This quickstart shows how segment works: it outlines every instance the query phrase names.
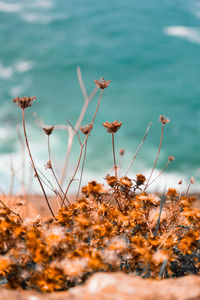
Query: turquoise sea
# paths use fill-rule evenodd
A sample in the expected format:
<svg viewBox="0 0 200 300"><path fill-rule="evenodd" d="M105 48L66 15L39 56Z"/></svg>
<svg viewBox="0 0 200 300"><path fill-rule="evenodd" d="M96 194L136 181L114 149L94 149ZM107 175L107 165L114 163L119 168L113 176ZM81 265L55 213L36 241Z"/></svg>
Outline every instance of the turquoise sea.
<svg viewBox="0 0 200 300"><path fill-rule="evenodd" d="M17 96L38 96L32 108L27 111L27 123L32 151L38 162L38 167L42 168L47 159L46 139L35 123L33 113L36 112L48 125L66 124L66 119L75 124L83 104L83 99L77 79L76 68L80 66L88 94L95 88L94 79L104 78L111 81L110 87L105 90L95 124L89 140L85 171L86 179L103 176L112 171L112 158L111 137L101 125L106 121L112 122L117 119L123 123L122 127L116 135L116 151L123 147L126 151L122 161L123 173L141 141L149 123L153 122L151 129L132 170L132 173L141 172L147 174L154 162L160 139L161 125L158 121L160 115L165 115L170 119L170 123L166 125L163 142L163 146L157 168L162 169L165 165L170 154L177 158L169 167L163 184L176 184L182 177L196 175L200 166L200 0L150 0L146 1L126 0L105 1L87 0L2 0L0 4L0 176L0 186L3 187L10 177L9 169L11 156L16 169L16 178L20 169L20 145L16 130L16 126L21 124L20 110L12 104L12 99ZM58 169L62 165L67 143L67 132L57 130L52 137L52 148ZM83 124L91 121L100 93L99 90L89 106ZM67 180L75 166L79 149L77 139L75 139ZM195 178L198 186L199 177Z"/></svg>

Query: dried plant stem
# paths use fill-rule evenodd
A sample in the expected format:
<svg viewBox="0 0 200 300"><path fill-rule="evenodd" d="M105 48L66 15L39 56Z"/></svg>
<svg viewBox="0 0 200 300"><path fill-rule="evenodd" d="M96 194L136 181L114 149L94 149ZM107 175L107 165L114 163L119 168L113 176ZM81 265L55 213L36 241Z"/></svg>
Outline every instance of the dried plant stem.
<svg viewBox="0 0 200 300"><path fill-rule="evenodd" d="M150 123L142 140L133 158L124 176L128 176L127 175L131 168L136 158L138 153L140 150L140 149L142 146L145 140L149 130L152 124L152 122L150 122Z"/></svg>
<svg viewBox="0 0 200 300"><path fill-rule="evenodd" d="M0 203L2 203L2 205L12 213L18 217L19 217L20 221L23 222L23 220L19 214L17 213L16 213L6 206L4 202L1 200L0 199Z"/></svg>
<svg viewBox="0 0 200 300"><path fill-rule="evenodd" d="M188 197L190 189L192 184L192 180L190 180L190 182L187 188L185 195L185 197Z"/></svg>
<svg viewBox="0 0 200 300"><path fill-rule="evenodd" d="M117 167L116 163L115 150L114 138L114 134L112 131L112 141L113 155L114 166L115 176L117 179Z"/></svg>
<svg viewBox="0 0 200 300"><path fill-rule="evenodd" d="M52 162L51 150L50 145L50 135L48 135L48 151L49 159L51 166L51 168L50 168L52 172L54 178L57 184L59 189L61 190L59 191L63 194L61 195L64 195L64 192L58 180L53 167ZM61 200L62 198L62 197L59 192L58 195L60 198ZM70 204L69 200L66 198L68 202L68 204Z"/></svg>
<svg viewBox="0 0 200 300"><path fill-rule="evenodd" d="M64 194L62 203L61 204L61 208L63 205L65 200L70 186L74 179L79 167L82 155L84 145L82 144L78 160L75 171L74 172L72 177L69 182L66 190Z"/></svg>
<svg viewBox="0 0 200 300"><path fill-rule="evenodd" d="M48 207L53 217L55 218L55 216L51 207L45 191L42 183L39 176L33 160L29 145L26 131L25 120L25 113L24 109L22 109L22 113L23 127L25 139L26 144L28 152L31 162L33 169L35 173L36 178L37 178L40 185L46 201Z"/></svg>
<svg viewBox="0 0 200 300"><path fill-rule="evenodd" d="M25 181L25 151L24 142L21 135L19 128L17 126L17 131L19 140L21 145L22 153L22 170L21 183L21 187L25 198L26 194Z"/></svg>
<svg viewBox="0 0 200 300"><path fill-rule="evenodd" d="M159 157L160 152L162 144L163 136L164 128L164 124L162 124L161 136L160 141L160 142L157 155L155 161L151 172L146 184L144 189L143 192L145 192L145 190L146 190L148 186L154 171L157 161Z"/></svg>
<svg viewBox="0 0 200 300"><path fill-rule="evenodd" d="M161 216L163 207L165 203L166 199L164 194L163 192L163 196L162 196L160 205L159 216L156 224L156 228L154 233L154 237L157 237L159 227L160 223Z"/></svg>
<svg viewBox="0 0 200 300"><path fill-rule="evenodd" d="M168 160L167 163L161 172L150 182L148 186L149 186L159 178L164 172L167 168L170 162L170 160Z"/></svg>
<svg viewBox="0 0 200 300"><path fill-rule="evenodd" d="M12 156L10 156L10 164L11 176L11 180L9 194L10 198L13 194L13 189L14 183L15 171L13 165Z"/></svg>
<svg viewBox="0 0 200 300"><path fill-rule="evenodd" d="M86 158L87 146L87 140L85 144L85 149L84 154L83 161L82 165L80 178L79 183L78 190L76 198L76 202L78 200L80 189L82 181L84 167Z"/></svg>
<svg viewBox="0 0 200 300"><path fill-rule="evenodd" d="M65 200L70 186L74 179L79 167L81 159L84 146L86 143L90 133L89 131L85 138L84 142L81 144L81 148L77 164L76 168L73 175L68 184L67 188L63 197L63 201L61 205L61 207L62 207ZM93 117L91 124L91 127L93 127L94 122L99 108L100 102L103 94L103 90L102 88L101 92L97 105L94 116ZM77 131L76 127L75 130Z"/></svg>
<svg viewBox="0 0 200 300"><path fill-rule="evenodd" d="M94 89L92 93L88 96L84 85L80 68L79 66L77 69L77 75L80 87L85 101L75 127L76 131L79 128L86 112L88 105L95 95L98 89L97 87ZM68 140L67 149L64 161L63 168L61 174L60 181L60 185L63 186L63 184L67 168L69 161L70 156L73 142L74 136L75 134L70 127L69 125L67 128L69 133Z"/></svg>
<svg viewBox="0 0 200 300"><path fill-rule="evenodd" d="M181 181L179 192L179 201L181 199L182 193L182 183Z"/></svg>

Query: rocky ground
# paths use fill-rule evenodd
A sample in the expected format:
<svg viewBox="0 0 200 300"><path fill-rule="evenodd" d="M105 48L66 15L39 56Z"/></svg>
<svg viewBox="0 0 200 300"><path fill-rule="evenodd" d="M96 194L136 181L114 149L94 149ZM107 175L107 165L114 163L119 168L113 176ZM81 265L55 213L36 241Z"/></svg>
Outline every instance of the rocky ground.
<svg viewBox="0 0 200 300"><path fill-rule="evenodd" d="M121 273L96 273L83 285L71 289L65 292L59 292L48 294L42 294L34 292L17 290L17 291L2 289L0 289L0 299L5 300L119 300L147 300L160 300L158 299L167 300L200 300L200 276L190 276L174 279L167 279L159 281L148 279L142 279L133 275L128 275Z"/></svg>

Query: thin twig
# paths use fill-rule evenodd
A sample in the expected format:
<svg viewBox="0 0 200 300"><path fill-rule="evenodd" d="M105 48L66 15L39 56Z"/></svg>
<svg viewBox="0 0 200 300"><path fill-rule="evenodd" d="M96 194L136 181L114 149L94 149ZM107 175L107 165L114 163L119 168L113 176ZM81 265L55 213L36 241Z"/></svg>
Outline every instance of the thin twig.
<svg viewBox="0 0 200 300"><path fill-rule="evenodd" d="M142 140L133 158L130 165L129 166L124 176L128 176L127 175L131 168L136 158L139 151L143 144L145 140L149 130L152 124L152 122L150 122L150 123Z"/></svg>
<svg viewBox="0 0 200 300"><path fill-rule="evenodd" d="M154 163L152 170L146 184L144 189L143 192L146 190L149 184L150 180L152 176L157 162L160 152L162 144L163 136L164 129L164 125L162 122L162 126L161 135L160 142L159 146L158 151L155 162Z"/></svg>
<svg viewBox="0 0 200 300"><path fill-rule="evenodd" d="M167 163L161 172L149 183L148 188L152 183L153 185L153 181L154 183L164 172L167 168L170 162L170 160L168 160Z"/></svg>
<svg viewBox="0 0 200 300"><path fill-rule="evenodd" d="M78 160L75 171L74 171L73 175L68 184L67 188L63 197L63 202L62 200L61 207L62 207L66 198L69 188L71 184L74 180L74 178L78 170L80 163L82 155L82 153L84 145L82 144Z"/></svg>
<svg viewBox="0 0 200 300"><path fill-rule="evenodd" d="M159 216L157 221L156 228L154 233L154 237L157 237L159 227L160 223L161 215L164 204L166 200L165 193L164 191L162 198L161 199L160 207Z"/></svg>
<svg viewBox="0 0 200 300"><path fill-rule="evenodd" d="M70 121L67 120L67 121L70 126L74 131L77 135L78 136L79 144L82 145L82 144L78 130L76 130L70 122Z"/></svg>
<svg viewBox="0 0 200 300"><path fill-rule="evenodd" d="M74 179L79 167L81 159L84 146L87 141L88 137L89 137L90 131L89 131L85 138L84 142L81 144L81 148L77 164L76 168L72 177L69 182L63 198L63 201L61 206L61 208L63 204L67 195L69 188ZM93 126L99 107L100 103L103 93L103 88L101 91L97 105L94 116L93 117L91 124L91 128L93 128Z"/></svg>
<svg viewBox="0 0 200 300"><path fill-rule="evenodd" d="M112 131L112 142L113 154L114 166L115 176L117 179L117 168L115 154L115 149L114 138L114 134Z"/></svg>
<svg viewBox="0 0 200 300"><path fill-rule="evenodd" d="M15 172L13 164L12 157L10 154L10 164L11 176L11 180L9 194L11 197L13 193L14 180L15 174Z"/></svg>
<svg viewBox="0 0 200 300"><path fill-rule="evenodd" d="M84 167L86 158L87 144L87 140L85 144L85 149L84 154L83 161L82 165L80 178L79 183L78 190L76 198L76 202L78 199L80 190L82 179Z"/></svg>
<svg viewBox="0 0 200 300"><path fill-rule="evenodd" d="M98 89L97 86L90 95L89 97L88 97L83 81L81 72L80 67L77 67L77 75L80 87L85 101L81 111L78 119L75 126L75 130L77 131L80 126L85 114L89 104L92 99L95 95ZM72 128L68 127L68 134L69 132L68 140L67 149L64 161L63 168L61 174L60 181L60 185L63 186L63 184L67 168L69 161L70 156L73 142L73 140L75 133L70 129Z"/></svg>
<svg viewBox="0 0 200 300"><path fill-rule="evenodd" d="M51 151L50 144L50 135L48 135L48 152L50 164L51 165L50 168L52 172L54 178L58 186L58 187L60 190L62 194L63 196L64 194L64 192L61 186L60 185L60 184L55 173L52 163ZM60 193L58 193L59 196L62 200L62 196L61 198ZM68 204L70 204L69 200L67 198Z"/></svg>
<svg viewBox="0 0 200 300"><path fill-rule="evenodd" d="M53 217L55 218L55 216L49 202L45 191L42 183L39 176L35 166L35 164L33 160L29 145L26 131L25 120L25 114L24 109L22 109L22 113L23 127L25 139L26 144L29 155L33 169L40 185L46 201L48 207Z"/></svg>
<svg viewBox="0 0 200 300"><path fill-rule="evenodd" d="M19 214L17 213L16 213L6 206L4 202L1 200L0 201L4 207L10 211L10 212L19 217L19 218L23 223L23 220Z"/></svg>
<svg viewBox="0 0 200 300"><path fill-rule="evenodd" d="M19 129L17 125L17 132L19 140L21 145L22 153L22 171L21 182L21 186L24 197L26 196L25 180L26 175L25 172L25 147L24 142L23 140Z"/></svg>

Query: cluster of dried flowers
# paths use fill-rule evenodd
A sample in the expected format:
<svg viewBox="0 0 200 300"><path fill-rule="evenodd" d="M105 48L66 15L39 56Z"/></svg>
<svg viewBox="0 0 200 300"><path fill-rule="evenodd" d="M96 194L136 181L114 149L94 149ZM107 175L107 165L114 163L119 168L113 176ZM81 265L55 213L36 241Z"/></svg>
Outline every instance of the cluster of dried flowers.
<svg viewBox="0 0 200 300"><path fill-rule="evenodd" d="M147 135L150 125L127 171L123 177L119 177L117 172L118 168L115 155L114 135L120 128L122 123L117 121L110 123L106 121L103 125L107 131L112 134L112 141L114 168L114 175L108 174L105 178L108 188L95 181L90 182L81 189L82 194L79 198L79 190L75 202L71 204L67 197L69 187L75 176L79 167L83 151L85 151L81 175L83 170L88 138L93 126L102 96L103 90L109 86L110 82L103 79L101 81L95 80L96 86L102 90L92 122L79 129L86 136L83 143L76 129L70 124L78 136L81 148L77 166L65 192L57 179L52 164L49 137L54 129L54 125L43 129L48 138L49 161L46 165L46 169L51 169L60 191L60 201L61 207L58 213L54 213L51 207L41 179L33 160L26 132L24 109L29 108L36 97L18 97L13 100L22 110L23 126L26 144L33 169L53 218L45 221L41 218L22 220L21 216L10 210L0 199L0 285L12 288L36 289L43 292L49 292L67 289L86 280L94 272L101 271L133 273L145 278L163 278L183 276L189 274L200 274L200 210L193 207L194 198L189 195L189 190L192 180L184 197L172 188L161 198L153 194L146 193L146 189L154 180L150 180L156 165L162 144L164 126L170 120L162 115L159 120L162 125L160 144L154 165L147 180L143 174L137 174L135 179L127 177L128 172L134 161ZM160 176L174 158L173 156L169 156L167 164L156 179ZM120 156L124 156L124 149L120 149Z"/></svg>
<svg viewBox="0 0 200 300"><path fill-rule="evenodd" d="M93 273L99 271L107 271L111 272L120 271L127 273L132 272L144 278L163 278L183 276L187 274L199 274L200 268L200 211L192 207L193 197L180 197L175 189L169 189L166 195L161 199L155 195L142 192L138 194L134 192L144 183L145 177L140 173L134 181L129 178L117 178L107 175L106 180L110 187L107 191L102 185L94 181L82 188L82 197L77 201L61 209L55 218L44 222L40 218L33 220L27 219L22 222L19 217L15 215L3 205L0 210L0 284L12 288L31 288L46 292L66 289L84 281Z"/></svg>

